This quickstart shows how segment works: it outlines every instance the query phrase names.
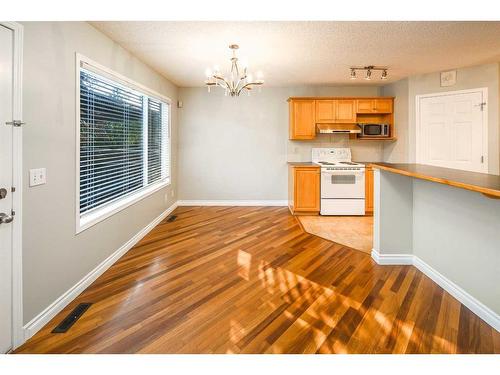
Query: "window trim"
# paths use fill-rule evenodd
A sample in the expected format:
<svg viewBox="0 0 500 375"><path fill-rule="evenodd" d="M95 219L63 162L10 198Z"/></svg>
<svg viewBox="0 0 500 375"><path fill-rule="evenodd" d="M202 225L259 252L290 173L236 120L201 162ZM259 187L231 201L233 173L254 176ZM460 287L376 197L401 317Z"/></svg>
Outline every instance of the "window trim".
<svg viewBox="0 0 500 375"><path fill-rule="evenodd" d="M161 189L171 185L172 177L172 135L171 131L172 103L171 99L106 67L101 65L79 53L76 53L76 65L75 74L76 88L75 92L76 102L76 115L75 172L75 191L76 189L75 202L76 234L81 232L110 217L119 212L156 192ZM167 119L169 148L168 152L169 166L169 176L152 184L125 195L109 202L87 213L80 214L80 74L82 62L88 66L94 68L97 72L102 72L106 75L108 79L114 79L118 83L139 91L153 98L166 103L169 107L168 121Z"/></svg>

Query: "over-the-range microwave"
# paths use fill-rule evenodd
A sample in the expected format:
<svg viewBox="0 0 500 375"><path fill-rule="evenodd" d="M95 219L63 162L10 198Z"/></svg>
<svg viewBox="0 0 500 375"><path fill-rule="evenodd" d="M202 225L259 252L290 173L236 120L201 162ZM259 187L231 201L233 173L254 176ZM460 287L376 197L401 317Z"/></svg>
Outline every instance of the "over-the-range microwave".
<svg viewBox="0 0 500 375"><path fill-rule="evenodd" d="M390 128L389 124L362 123L357 124L361 129L361 134L360 132L359 137L390 137Z"/></svg>

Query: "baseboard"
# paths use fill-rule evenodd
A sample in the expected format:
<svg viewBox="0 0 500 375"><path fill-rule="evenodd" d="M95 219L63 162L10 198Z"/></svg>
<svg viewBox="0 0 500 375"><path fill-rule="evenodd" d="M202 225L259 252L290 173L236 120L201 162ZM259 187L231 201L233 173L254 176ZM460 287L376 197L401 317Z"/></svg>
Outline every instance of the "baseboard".
<svg viewBox="0 0 500 375"><path fill-rule="evenodd" d="M24 337L25 341L30 338L43 327L89 286L101 275L108 269L121 257L136 244L178 206L177 201L129 240L79 281L44 310L23 327L24 331Z"/></svg>
<svg viewBox="0 0 500 375"><path fill-rule="evenodd" d="M412 265L414 256L410 254L380 254L380 252L375 249L372 249L371 256L378 264L383 265Z"/></svg>
<svg viewBox="0 0 500 375"><path fill-rule="evenodd" d="M180 200L177 202L179 206L288 206L288 200Z"/></svg>
<svg viewBox="0 0 500 375"><path fill-rule="evenodd" d="M500 315L496 313L464 290L459 286L450 280L419 258L415 256L414 261L414 266L431 279L478 316L500 333Z"/></svg>
<svg viewBox="0 0 500 375"><path fill-rule="evenodd" d="M413 265L451 295L468 308L479 317L500 333L500 315L496 313L488 307L479 301L456 284L447 278L421 259L411 254L381 254L376 249L372 249L371 257L380 265Z"/></svg>

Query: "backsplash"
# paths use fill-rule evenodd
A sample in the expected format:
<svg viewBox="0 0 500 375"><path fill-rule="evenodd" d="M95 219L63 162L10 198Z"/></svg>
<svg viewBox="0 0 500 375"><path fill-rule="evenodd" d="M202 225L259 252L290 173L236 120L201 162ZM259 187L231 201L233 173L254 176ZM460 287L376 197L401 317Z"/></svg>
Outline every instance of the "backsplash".
<svg viewBox="0 0 500 375"><path fill-rule="evenodd" d="M315 147L331 148L336 147L347 147L351 148L352 158L355 161L360 161L379 162L383 161L383 141L350 140L348 134L318 134L315 140L307 141L294 141L288 140L287 147L287 161L294 162L305 162L311 160L311 149Z"/></svg>

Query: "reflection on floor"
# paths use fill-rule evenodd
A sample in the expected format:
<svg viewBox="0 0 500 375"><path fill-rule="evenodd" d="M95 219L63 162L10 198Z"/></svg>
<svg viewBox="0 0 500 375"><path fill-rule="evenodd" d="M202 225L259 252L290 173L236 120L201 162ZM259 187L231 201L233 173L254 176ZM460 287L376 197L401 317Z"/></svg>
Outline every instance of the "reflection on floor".
<svg viewBox="0 0 500 375"><path fill-rule="evenodd" d="M15 353L494 353L500 353L500 334L413 266L379 266L367 254L304 232L286 207L179 207L173 212L178 218L174 221L164 220L24 345L17 349ZM77 304L84 302L94 303L66 333L59 334L50 332Z"/></svg>
<svg viewBox="0 0 500 375"><path fill-rule="evenodd" d="M298 216L299 219L305 231L318 236L332 241L370 254L373 246L373 217L369 216Z"/></svg>

